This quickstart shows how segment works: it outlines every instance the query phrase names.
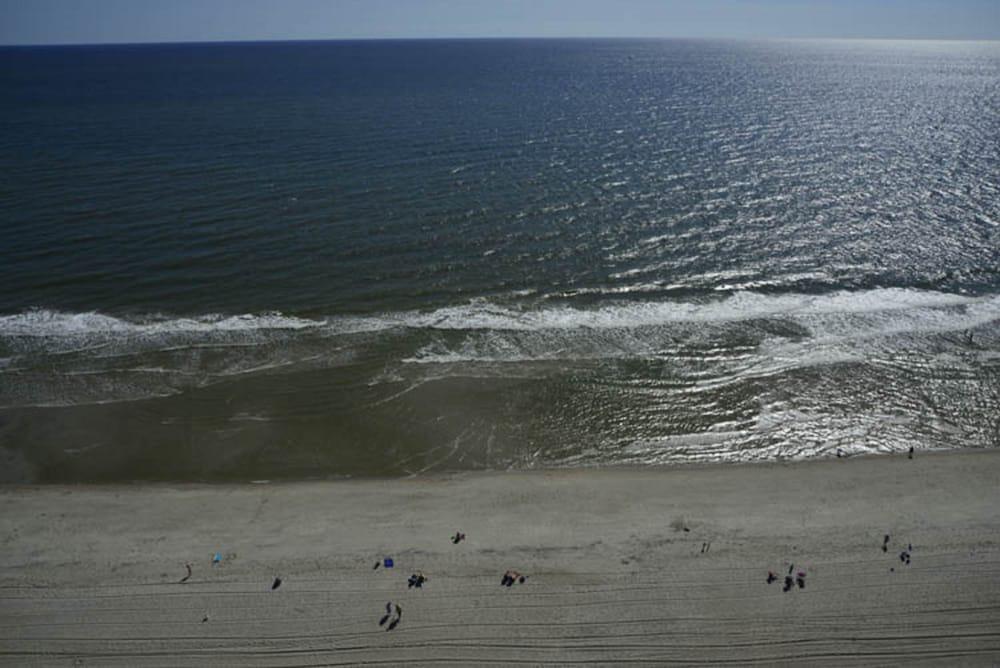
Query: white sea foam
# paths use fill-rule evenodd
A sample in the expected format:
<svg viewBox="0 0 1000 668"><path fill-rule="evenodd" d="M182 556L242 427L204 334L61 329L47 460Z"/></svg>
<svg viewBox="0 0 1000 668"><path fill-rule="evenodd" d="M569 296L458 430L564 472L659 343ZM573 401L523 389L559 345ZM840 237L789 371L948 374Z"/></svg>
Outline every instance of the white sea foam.
<svg viewBox="0 0 1000 668"><path fill-rule="evenodd" d="M169 319L152 316L131 320L109 316L94 312L72 313L44 310L33 310L21 314L0 316L0 336L43 337L64 337L85 334L133 334L230 332L264 330L298 330L320 326L324 322L285 316L280 314L242 315L229 316L210 314L193 318L183 318Z"/></svg>
<svg viewBox="0 0 1000 668"><path fill-rule="evenodd" d="M590 311L570 308L517 312L506 309L458 307L404 320L408 326L467 332L460 342L447 345L439 341L425 346L404 361L412 363L523 362L561 359L678 358L664 348L664 336L677 329L671 325L703 324L716 326L755 320L778 319L791 324L788 336L767 336L756 345L757 373L769 373L802 366L833 364L864 358L857 346L862 340L906 334L922 334L973 329L1000 319L1000 297L972 298L959 295L897 290L880 290L863 293L841 293L817 297L799 295L767 296L744 293L718 302L669 304L660 302L606 307ZM714 361L702 356L700 362Z"/></svg>
<svg viewBox="0 0 1000 668"><path fill-rule="evenodd" d="M521 309L480 300L427 312L410 311L369 316L340 316L323 319L306 319L276 313L255 315L209 315L173 319L156 316L126 319L93 312L81 313L36 310L14 315L0 316L0 337L45 337L52 338L89 336L251 333L312 331L328 334L364 333L402 327L441 330L487 330L532 331L578 329L602 330L650 327L678 323L723 323L765 318L808 319L815 316L873 314L889 314L885 319L918 328L945 329L970 328L1000 317L1000 296L978 297L909 289L888 288L853 292L843 291L822 295L788 294L780 295L740 292L719 300L689 301L646 301L610 304L594 308L560 306Z"/></svg>
<svg viewBox="0 0 1000 668"><path fill-rule="evenodd" d="M902 312L917 310L928 313L948 307L966 307L969 312L976 311L977 318L1000 318L1000 297L976 298L953 294L905 289L878 289L861 292L839 292L826 295L764 295L745 291L717 301L689 302L658 301L610 305L592 309L568 307L554 307L535 310L521 310L482 303L443 308L426 314L412 313L383 318L384 324L448 330L491 329L495 330L604 329L647 327L674 323L727 322L773 317L795 317L815 315Z"/></svg>
<svg viewBox="0 0 1000 668"><path fill-rule="evenodd" d="M840 364L877 358L897 346L920 345L922 335L988 328L1000 320L1000 296L975 297L901 288L817 295L740 293L718 300L621 302L586 308L566 306L515 307L482 300L427 312L402 312L368 316L305 319L277 314L175 318L152 316L130 319L95 313L65 313L42 310L0 317L0 405L76 405L168 395L184 389L241 377L338 366L366 358L365 347L384 340L380 333L395 337L396 359L384 359L385 373L399 375L399 366L421 377L434 372L427 365L461 366L460 372L468 375L470 363L485 373L508 377L542 361L531 373L548 373L552 366L572 361L641 359L671 366L678 393L707 392L752 378L766 378L798 368Z"/></svg>

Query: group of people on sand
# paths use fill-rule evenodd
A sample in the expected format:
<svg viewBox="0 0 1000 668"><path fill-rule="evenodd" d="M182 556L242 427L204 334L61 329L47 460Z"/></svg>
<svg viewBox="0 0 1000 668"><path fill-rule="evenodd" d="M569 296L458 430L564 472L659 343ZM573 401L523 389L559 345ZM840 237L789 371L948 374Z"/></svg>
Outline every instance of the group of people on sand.
<svg viewBox="0 0 1000 668"><path fill-rule="evenodd" d="M911 562L911 555L913 551L912 543L909 543L906 549L900 553L899 558L901 562L908 566ZM886 534L883 541L881 548L883 552L888 552L888 547L890 539L890 535ZM890 572L894 572L895 568L890 568Z"/></svg>
<svg viewBox="0 0 1000 668"><path fill-rule="evenodd" d="M504 573L501 583L502 586L511 587L516 582L522 584L526 581L527 576L521 574L516 571L509 570Z"/></svg>
<svg viewBox="0 0 1000 668"><path fill-rule="evenodd" d="M797 585L800 589L804 589L806 573L805 571L798 571L793 579L792 574L794 570L794 564L789 564L788 571L784 579L784 585L782 591L787 592ZM773 571L768 571L768 575L766 581L768 585L775 582L778 578Z"/></svg>
<svg viewBox="0 0 1000 668"><path fill-rule="evenodd" d="M401 621L402 609L400 605L391 601L386 603L385 613L379 621L379 626L386 626L387 631L394 630ZM508 569L503 575L501 582L501 586L511 587L515 582L521 584L525 583L527 576L522 574L517 571ZM408 588L421 588L429 580L420 570L408 577ZM459 531L449 538L454 545L466 539L466 533ZM375 563L375 570L384 563L388 569L394 565L390 558L386 558ZM395 618L391 620L394 610Z"/></svg>
<svg viewBox="0 0 1000 668"><path fill-rule="evenodd" d="M805 571L798 571L793 579L792 575L795 565L790 564L786 575L784 578L784 585L782 591L787 592L794 588L797 585L800 589L804 589L805 585ZM912 544L908 544L906 549L901 552L899 556L900 561L907 565L911 564L911 555L913 551ZM882 540L881 551L888 552L890 537L887 533ZM773 571L769 571L766 580L767 584L771 584L779 579ZM894 571L894 567L889 570Z"/></svg>

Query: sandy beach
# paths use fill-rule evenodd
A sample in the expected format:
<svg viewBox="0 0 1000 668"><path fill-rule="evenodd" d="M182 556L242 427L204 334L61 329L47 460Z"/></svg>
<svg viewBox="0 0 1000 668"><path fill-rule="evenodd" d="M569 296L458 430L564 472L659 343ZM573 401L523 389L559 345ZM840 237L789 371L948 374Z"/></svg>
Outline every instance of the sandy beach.
<svg viewBox="0 0 1000 668"><path fill-rule="evenodd" d="M969 452L843 459L781 464L637 470L568 470L478 474L401 480L222 485L11 486L0 489L0 663L10 665L185 666L189 665L282 666L438 664L600 664L997 665L1000 648L1000 451ZM525 582L502 588L500 579L509 568L527 576ZM421 571L428 579L421 588L407 588L407 577ZM788 570L805 584L782 591ZM386 556L394 560L393 568L372 567ZM456 545L449 538L460 530L468 537ZM378 625L391 601L390 620Z"/></svg>

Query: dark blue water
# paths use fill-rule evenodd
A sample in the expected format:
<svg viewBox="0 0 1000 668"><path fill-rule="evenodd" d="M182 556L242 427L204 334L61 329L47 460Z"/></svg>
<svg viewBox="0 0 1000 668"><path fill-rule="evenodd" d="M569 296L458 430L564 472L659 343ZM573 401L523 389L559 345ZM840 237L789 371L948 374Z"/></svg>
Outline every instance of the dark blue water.
<svg viewBox="0 0 1000 668"><path fill-rule="evenodd" d="M1000 45L995 43L484 40L0 48L0 443L13 479L232 478L402 474L444 469L796 457L923 447L1000 445Z"/></svg>

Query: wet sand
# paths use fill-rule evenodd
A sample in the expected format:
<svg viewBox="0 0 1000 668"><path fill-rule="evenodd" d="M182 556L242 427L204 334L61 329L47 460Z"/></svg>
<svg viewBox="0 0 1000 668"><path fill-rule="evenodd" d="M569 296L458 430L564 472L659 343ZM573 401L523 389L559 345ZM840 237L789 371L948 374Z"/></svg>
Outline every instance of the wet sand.
<svg viewBox="0 0 1000 668"><path fill-rule="evenodd" d="M403 480L281 484L0 487L0 663L7 665L197 666L281 666L439 664L662 664L995 665L1000 657L1000 451L970 451L761 465L468 474ZM805 572L804 588L781 591L788 568ZM390 601L403 611L394 630L378 625ZM509 568L529 576L524 583L501 588L501 577ZM420 570L429 580L420 588L407 588L407 578ZM394 568L372 567L384 555L394 558ZM468 538L455 545L450 538L460 529ZM899 555L912 543L909 566ZM769 569L779 581L765 583Z"/></svg>

